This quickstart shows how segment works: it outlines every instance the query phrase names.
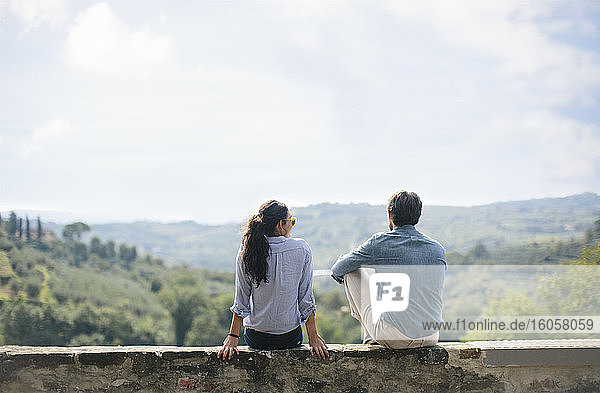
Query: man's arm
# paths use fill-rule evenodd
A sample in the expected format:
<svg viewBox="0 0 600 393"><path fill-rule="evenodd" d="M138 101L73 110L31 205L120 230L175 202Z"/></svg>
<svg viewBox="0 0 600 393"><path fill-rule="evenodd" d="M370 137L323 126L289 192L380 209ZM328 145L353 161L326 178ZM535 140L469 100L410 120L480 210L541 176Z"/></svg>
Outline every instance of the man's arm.
<svg viewBox="0 0 600 393"><path fill-rule="evenodd" d="M371 263L372 259L372 250L373 236L366 241L354 250L340 257L331 268L332 274L332 278L342 285L343 282L343 277L344 275L357 269L364 265Z"/></svg>

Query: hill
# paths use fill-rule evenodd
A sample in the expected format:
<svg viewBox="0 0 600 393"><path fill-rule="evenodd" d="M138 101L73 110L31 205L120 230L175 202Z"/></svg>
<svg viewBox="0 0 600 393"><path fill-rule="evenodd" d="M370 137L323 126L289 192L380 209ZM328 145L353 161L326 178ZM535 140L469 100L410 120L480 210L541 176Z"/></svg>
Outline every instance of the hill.
<svg viewBox="0 0 600 393"><path fill-rule="evenodd" d="M19 230L15 224L17 217L11 214L11 220L0 223L0 344L37 345L135 345L139 344L220 345L231 319L230 306L233 300L234 274L182 266L167 267L160 258L138 252L138 247L92 237L88 244L79 240L79 232L64 241L46 228L36 231ZM511 255L520 258L519 263L576 263L586 265L600 263L600 220L580 239L501 247L489 250L481 243L463 253L454 250L448 254L447 289L444 297L445 317L452 318L462 315L477 315L493 301L502 300L509 290L520 290L529 297L531 285L535 285L538 266L483 266L474 264L511 263ZM348 313L344 288L325 275L315 280L314 291L318 309L317 323L322 336L328 342L346 343L360 341L360 324ZM597 299L598 273L595 281L588 276L569 274L566 286L562 284L562 291L575 291L579 300L568 304L580 304L583 299ZM515 305L515 300L511 298L502 304ZM589 248L581 255L584 243ZM579 280L577 285L570 285L573 279ZM570 268L565 265L551 268ZM328 208L326 214L336 211Z"/></svg>
<svg viewBox="0 0 600 393"><path fill-rule="evenodd" d="M18 228L19 217L11 213L11 219L0 222L0 345L53 345L68 346L91 345L219 345L228 331L232 315L229 309L233 302L234 274L182 266L166 267L161 259L139 253L137 247L109 240L104 242L93 236L88 243L80 241L77 234L63 241L47 228L36 231ZM322 315L317 322L323 337L332 342L357 342L360 338L360 326L350 315L340 310L346 301L343 294L343 288L339 286L332 291L323 291L315 294Z"/></svg>
<svg viewBox="0 0 600 393"><path fill-rule="evenodd" d="M441 242L449 252L455 251L463 254L481 244L488 249L527 245L535 242L566 241L578 237L600 217L600 196L591 192L562 198L549 198L497 203L472 207L424 206L421 220L417 228ZM183 263L198 267L232 271L241 236L242 223L221 225L204 225L191 221L165 224L149 222L94 224L90 235L138 245L143 252L148 252L165 260L167 264ZM299 221L293 232L294 236L305 238L312 247L316 268L329 268L339 255L350 250L368 238L372 233L387 230L387 219L384 205L324 203L292 209ZM49 226L60 233L61 226Z"/></svg>

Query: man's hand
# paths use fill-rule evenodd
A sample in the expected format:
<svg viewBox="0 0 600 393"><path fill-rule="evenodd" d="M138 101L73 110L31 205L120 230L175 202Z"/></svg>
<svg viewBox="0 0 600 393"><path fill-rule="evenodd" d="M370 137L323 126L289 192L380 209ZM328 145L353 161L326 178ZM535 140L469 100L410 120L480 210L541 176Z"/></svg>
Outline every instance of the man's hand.
<svg viewBox="0 0 600 393"><path fill-rule="evenodd" d="M231 359L232 355L233 355L234 351L239 355L239 351L237 347L239 340L238 338L228 335L224 341L223 346L220 350L216 358L220 358L222 354L222 359L225 360L226 358Z"/></svg>
<svg viewBox="0 0 600 393"><path fill-rule="evenodd" d="M313 356L317 356L321 359L325 359L329 357L329 355L325 341L317 334L312 334L314 335L309 335L309 340L310 351Z"/></svg>

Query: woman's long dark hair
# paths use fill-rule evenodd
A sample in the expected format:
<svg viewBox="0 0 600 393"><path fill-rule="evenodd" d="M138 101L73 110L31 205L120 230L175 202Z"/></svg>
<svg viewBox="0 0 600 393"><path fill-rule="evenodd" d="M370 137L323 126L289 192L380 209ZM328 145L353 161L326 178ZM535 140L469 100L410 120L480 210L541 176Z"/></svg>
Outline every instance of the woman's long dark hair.
<svg viewBox="0 0 600 393"><path fill-rule="evenodd" d="M258 287L262 281L267 282L267 258L269 254L269 244L266 237L274 234L276 226L280 221L288 218L288 209L286 205L275 200L271 200L262 204L257 215L250 216L243 236L242 259L243 270L250 279L250 281Z"/></svg>

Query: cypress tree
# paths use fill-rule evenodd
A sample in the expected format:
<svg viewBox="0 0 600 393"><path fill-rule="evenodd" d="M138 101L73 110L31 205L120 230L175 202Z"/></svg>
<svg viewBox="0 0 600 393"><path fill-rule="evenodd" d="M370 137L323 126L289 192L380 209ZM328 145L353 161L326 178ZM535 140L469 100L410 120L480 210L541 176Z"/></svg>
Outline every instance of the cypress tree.
<svg viewBox="0 0 600 393"><path fill-rule="evenodd" d="M20 239L24 238L23 237L23 222L22 218L19 218L18 224L19 238Z"/></svg>
<svg viewBox="0 0 600 393"><path fill-rule="evenodd" d="M30 223L28 216L26 216L26 236L27 242L30 242L31 240Z"/></svg>
<svg viewBox="0 0 600 393"><path fill-rule="evenodd" d="M40 218L38 215L37 220L37 240L41 240L42 234L42 227Z"/></svg>
<svg viewBox="0 0 600 393"><path fill-rule="evenodd" d="M16 237L17 227L17 219L16 215L13 210L10 214L9 219L7 230L7 232L10 238L14 238Z"/></svg>

